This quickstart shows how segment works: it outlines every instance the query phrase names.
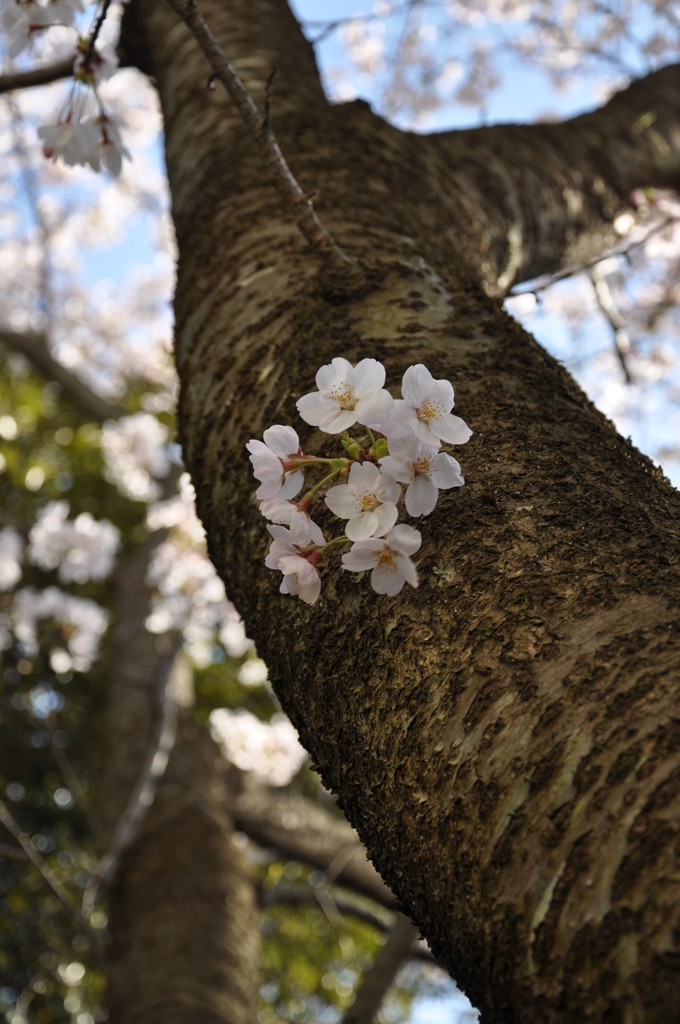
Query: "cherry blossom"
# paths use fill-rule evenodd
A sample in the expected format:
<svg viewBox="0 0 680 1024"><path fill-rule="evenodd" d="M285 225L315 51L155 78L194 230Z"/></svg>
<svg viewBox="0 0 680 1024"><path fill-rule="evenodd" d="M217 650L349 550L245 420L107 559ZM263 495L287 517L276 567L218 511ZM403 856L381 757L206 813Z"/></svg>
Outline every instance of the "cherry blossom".
<svg viewBox="0 0 680 1024"><path fill-rule="evenodd" d="M324 535L318 525L314 523L306 511L299 509L294 502L283 500L275 500L267 502L261 502L260 510L264 517L275 523L290 526L296 522L296 535L303 534L306 538L299 543L308 544L325 545Z"/></svg>
<svg viewBox="0 0 680 1024"><path fill-rule="evenodd" d="M394 596L400 592L406 581L413 587L418 587L417 571L410 557L421 547L421 535L419 531L405 524L399 524L392 529L384 539L372 538L356 541L350 551L342 556L342 567L347 570L357 572L372 569L371 582L373 589L378 593Z"/></svg>
<svg viewBox="0 0 680 1024"><path fill-rule="evenodd" d="M337 357L330 363L320 368L316 375L316 383L319 390L302 397L297 401L297 409L303 420L327 433L335 434L346 430L357 422L373 427L391 413L394 399L383 387L385 380L385 368L377 360L369 358L361 360L354 368L345 358Z"/></svg>
<svg viewBox="0 0 680 1024"><path fill-rule="evenodd" d="M97 521L88 513L82 513L72 521L68 521L69 505L67 501L52 501L38 513L37 520L29 535L28 557L32 563L46 570L58 569L59 581L83 583L104 578L111 572L120 542L120 531L108 520Z"/></svg>
<svg viewBox="0 0 680 1024"><path fill-rule="evenodd" d="M89 156L97 142L99 134L94 124L67 119L52 125L44 125L38 129L38 135L43 141L43 153L46 158L56 161L59 157L69 166L85 164L89 162Z"/></svg>
<svg viewBox="0 0 680 1024"><path fill-rule="evenodd" d="M296 730L287 718L281 713L275 714L269 722L264 722L244 708L235 709L219 708L211 712L209 720L213 739L220 745L226 758L243 771L251 771L264 783L275 786L287 785L309 756L299 742Z"/></svg>
<svg viewBox="0 0 680 1024"><path fill-rule="evenodd" d="M117 420L106 422L102 428L101 445L108 472L107 477L114 481L121 493L135 500L148 501L156 500L160 495L160 488L153 478L160 479L168 475L171 465L167 450L168 431L154 415L140 412Z"/></svg>
<svg viewBox="0 0 680 1024"><path fill-rule="evenodd" d="M130 154L123 144L119 130L120 118L102 113L95 118L83 122L83 127L93 127L96 131L96 140L86 154L85 158L95 171L99 171L102 166L116 178L121 172L123 156L130 160Z"/></svg>
<svg viewBox="0 0 680 1024"><path fill-rule="evenodd" d="M49 15L47 9L32 0L26 0L26 2L18 3L4 2L0 23L9 41L9 56L11 60L30 47L35 32L45 27L49 22Z"/></svg>
<svg viewBox="0 0 680 1024"><path fill-rule="evenodd" d="M347 484L337 486L330 489L325 500L328 507L340 518L349 520L346 529L346 534L349 539L355 541L373 536L383 535L395 525L398 513L396 505L401 493L401 488L394 478L386 473L381 473L379 468L372 463L368 462L363 464L355 463L351 467Z"/></svg>
<svg viewBox="0 0 680 1024"><path fill-rule="evenodd" d="M314 562L314 557L318 552L311 552L307 558L301 549L306 547L304 539L306 532L302 532L294 521L290 530L283 526L268 525L267 529L274 539L264 563L268 568L277 569L283 573L284 578L280 586L281 593L300 597L305 603L314 604L320 595L320 578Z"/></svg>
<svg viewBox="0 0 680 1024"><path fill-rule="evenodd" d="M380 465L398 481L409 484L405 494L405 504L407 512L414 517L431 514L436 504L439 490L464 485L459 463L449 455L422 443L414 433L403 437L393 438L390 443L390 454L380 459Z"/></svg>
<svg viewBox="0 0 680 1024"><path fill-rule="evenodd" d="M428 369L422 364L417 364L406 369L402 383L403 399L395 401L393 413L380 428L390 439L409 433L412 428L423 443L438 448L441 441L454 444L465 444L472 433L463 420L450 412L454 404L454 391L449 381L434 379Z"/></svg>
<svg viewBox="0 0 680 1024"><path fill-rule="evenodd" d="M0 591L12 589L21 577L21 559L23 548L23 541L21 535L12 527L5 527L0 532Z"/></svg>
<svg viewBox="0 0 680 1024"><path fill-rule="evenodd" d="M49 587L41 591L28 587L16 593L11 612L14 636L23 644L28 656L34 656L39 649L38 621L42 619L53 619L58 626L62 627L74 668L81 673L87 671L98 654L99 642L108 625L110 614L93 601L72 596L55 587Z"/></svg>
<svg viewBox="0 0 680 1024"><path fill-rule="evenodd" d="M286 500L295 496L304 484L304 473L293 466L286 468L288 463L302 456L298 435L291 426L275 425L264 431L264 443L253 438L246 444L255 477L262 483L255 493L259 501L270 501L275 498Z"/></svg>
<svg viewBox="0 0 680 1024"><path fill-rule="evenodd" d="M74 63L73 73L76 80L95 85L112 77L118 69L119 60L114 45L110 42L105 44L100 50L94 49L88 60L89 40L82 38L76 48L77 54Z"/></svg>

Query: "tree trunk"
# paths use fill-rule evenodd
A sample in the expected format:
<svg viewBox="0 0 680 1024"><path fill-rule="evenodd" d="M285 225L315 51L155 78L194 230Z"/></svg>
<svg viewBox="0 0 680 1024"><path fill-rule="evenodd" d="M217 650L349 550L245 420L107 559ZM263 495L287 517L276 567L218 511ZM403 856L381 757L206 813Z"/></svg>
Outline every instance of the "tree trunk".
<svg viewBox="0 0 680 1024"><path fill-rule="evenodd" d="M103 878L101 888L111 885L110 1012L115 1024L252 1024L258 1010L259 940L254 881L241 852L232 842L233 830L229 815L230 770L205 730L194 723L188 706L193 695L191 677L183 679L175 664L173 690L164 699L179 703L178 732L151 806L148 786L142 791L136 785L146 763L164 756L155 739L159 724L161 677L176 660L172 649L159 651L159 640L171 646L167 637L157 638L146 630L151 594L145 582L150 554L164 536L161 530L120 563L116 573L117 600L104 765L95 810L101 849L117 853ZM121 818L142 812L143 820L120 835ZM136 799L140 805L130 814L130 804Z"/></svg>
<svg viewBox="0 0 680 1024"><path fill-rule="evenodd" d="M312 56L282 0L204 0L201 10L258 103L272 63L278 67L272 107L273 130L304 190L317 190L316 211L341 244L365 263L369 286L363 295L344 298L322 286L314 258L271 190L254 145L220 91L208 91L208 70L187 30L159 0L141 0L139 11L166 121L166 150L180 250L175 350L181 379L181 432L213 558L263 655L281 701L390 887L487 1022L665 1024L677 1017L680 890L676 859L680 789L680 716L678 712L678 496L648 459L622 440L571 379L492 298L524 275L550 271L610 239L612 218L629 205L628 190L664 179L678 154L678 69L667 69L617 96L605 110L559 126L503 127L423 139L396 131L362 104L324 105ZM460 456L467 485L441 496L436 511L421 523L420 588L386 600L332 563L324 569L321 600L313 608L278 594L278 578L262 564L269 538L255 504L245 443L273 423L298 423L294 401L314 388L315 371L336 356L381 359L395 388L407 366L420 362L456 386L457 410L475 431ZM331 438L300 428L303 450L338 455ZM655 130L638 130L651 109Z"/></svg>

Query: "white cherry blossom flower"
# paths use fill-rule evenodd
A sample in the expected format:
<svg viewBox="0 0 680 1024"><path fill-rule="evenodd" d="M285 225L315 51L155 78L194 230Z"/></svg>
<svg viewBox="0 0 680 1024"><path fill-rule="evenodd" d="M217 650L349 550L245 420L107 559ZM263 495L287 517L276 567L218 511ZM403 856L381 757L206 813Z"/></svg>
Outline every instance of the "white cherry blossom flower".
<svg viewBox="0 0 680 1024"><path fill-rule="evenodd" d="M403 399L395 401L392 415L379 427L390 439L409 433L411 428L423 443L438 448L441 441L453 444L464 444L470 437L472 432L461 418L450 414L454 404L454 391L449 381L434 379L428 369L422 364L417 364L406 369L402 383Z"/></svg>
<svg viewBox="0 0 680 1024"><path fill-rule="evenodd" d="M47 9L32 0L26 0L20 3L4 3L0 23L9 41L9 58L13 59L25 50L29 48L33 40L35 32L40 30L50 23L50 18Z"/></svg>
<svg viewBox="0 0 680 1024"><path fill-rule="evenodd" d="M43 141L43 153L45 157L55 162L60 157L68 166L81 165L89 162L89 156L97 142L99 134L96 128L92 123L75 121L68 119L53 125L44 125L38 129L38 135Z"/></svg>
<svg viewBox="0 0 680 1024"><path fill-rule="evenodd" d="M381 536L394 526L398 513L396 505L401 493L401 488L394 478L386 473L381 473L379 468L371 462L352 464L349 474L348 483L331 488L328 492L325 499L327 506L340 518L349 520L346 529L346 534L349 539L355 541L373 536Z"/></svg>
<svg viewBox="0 0 680 1024"><path fill-rule="evenodd" d="M112 115L101 114L95 118L83 122L84 126L91 127L96 131L96 138L86 155L86 160L95 171L99 171L102 166L116 178L120 173L122 168L122 158L131 159L129 151L123 145L119 129L120 119Z"/></svg>
<svg viewBox="0 0 680 1024"><path fill-rule="evenodd" d="M342 556L342 567L349 571L357 572L372 569L371 582L373 589L378 593L394 596L400 592L406 581L413 587L418 587L417 571L410 557L421 547L421 533L406 524L399 524L392 529L384 539L372 538L355 542L350 551Z"/></svg>
<svg viewBox="0 0 680 1024"><path fill-rule="evenodd" d="M390 414L394 401L391 395L383 387L385 380L385 368L377 360L369 358L361 360L354 368L345 358L337 357L329 364L322 366L316 374L316 383L319 390L302 397L297 401L297 409L303 420L327 433L335 434L346 430L357 422L370 426L375 425Z"/></svg>
<svg viewBox="0 0 680 1024"><path fill-rule="evenodd" d="M438 452L436 448L422 443L414 433L401 437L393 438L390 442L390 455L379 459L380 465L398 481L408 484L405 496L405 504L408 514L415 517L430 514L436 505L439 489L446 489L464 484L459 463L446 453Z"/></svg>
<svg viewBox="0 0 680 1024"><path fill-rule="evenodd" d="M274 500L267 502L261 502L260 507L261 514L273 523L291 526L296 522L296 535L304 535L307 539L301 540L301 544L308 544L325 545L324 535L318 525L314 523L306 511L297 508L296 504L289 500Z"/></svg>
<svg viewBox="0 0 680 1024"><path fill-rule="evenodd" d="M285 467L290 461L302 456L298 435L291 426L275 425L264 431L264 443L253 438L246 444L255 478L262 483L255 493L259 501L270 501L274 499L287 500L297 495L304 483L304 475L302 470Z"/></svg>
<svg viewBox="0 0 680 1024"><path fill-rule="evenodd" d="M315 564L301 553L300 548L307 547L303 539L306 535L294 522L290 530L283 526L271 525L266 527L274 539L265 561L266 567L282 571L284 578L279 589L281 593L298 596L308 604L314 604L320 595L320 578Z"/></svg>

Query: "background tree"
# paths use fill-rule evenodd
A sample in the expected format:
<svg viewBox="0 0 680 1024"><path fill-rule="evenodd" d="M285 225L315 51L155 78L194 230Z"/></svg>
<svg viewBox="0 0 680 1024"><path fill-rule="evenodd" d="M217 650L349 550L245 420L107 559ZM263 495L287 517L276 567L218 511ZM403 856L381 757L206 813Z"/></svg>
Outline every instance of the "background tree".
<svg viewBox="0 0 680 1024"><path fill-rule="evenodd" d="M570 962L561 975L562 964L529 963L529 973L509 953L527 922L509 905L502 885L524 876L513 863L512 848L519 843L506 832L510 821L519 836L528 819L551 823L553 840L532 851L539 875L525 878L533 935L552 905L566 907L579 889L579 870L585 878L598 860L596 850L588 851L581 821L586 799L600 801L599 813L613 815L620 794L614 789L624 767L638 764L648 754L634 745L624 756L631 739L599 724L596 745L555 746L554 724L542 712L545 703L558 715L559 686L565 686L564 665L555 678L535 673L541 662L560 664L574 646L579 618L586 634L626 635L626 646L633 645L625 615L635 617L636 643L644 645L645 614L650 617L650 629L666 619L644 601L629 612L626 565L615 576L625 610L622 621L614 612L600 623L594 610L589 618L583 614L602 605L602 576L611 580L611 562L606 542L591 553L598 568L573 563L573 543L584 522L584 508L595 507L607 524L603 534L619 556L622 547L621 518L637 516L632 462L644 467L628 449L619 447L577 391L503 318L469 275L479 275L488 292L502 292L523 276L556 270L579 255L583 260L617 238L610 223L631 214L630 196L632 188L672 181L673 168L663 144L672 142L676 107L673 75L660 76L610 105L607 119L590 118L559 129L543 128L528 132L510 130L444 137L429 143L399 135L373 119L362 105L326 108L306 48L282 5L279 23L262 18L265 39L251 39L252 20L234 4L228 11L207 11L218 30L223 16L231 53L242 60L249 89L261 102L274 38L286 41L275 59L278 66L274 112L276 133L299 175L311 178L308 187L320 187L322 217L349 251L368 260L371 287L352 292L353 282L334 279L331 267L317 284L318 257L302 248L294 229L268 186L257 154L230 110L216 94L206 108L205 69L183 26L172 23L162 7L140 9L151 43L141 64L155 71L166 110L169 165L180 244L179 318L197 315L197 295L204 303L200 360L185 377L185 436L189 453L200 450L203 463L192 466L204 482L203 502L212 524L214 557L230 573L230 590L253 622L271 624L272 580L258 570L242 540L249 529L254 552L262 547L262 527L254 515L249 525L244 502L251 486L242 449L242 421L256 437L267 424L268 402L277 419L292 412L293 397L310 389L315 368L339 351L360 359L368 337L391 368L407 365L409 359L434 359L435 376L449 376L456 359L483 390L486 409L475 406L475 387L469 384L479 446L470 445L473 469L466 490L448 500L461 515L456 538L448 537L444 513L435 517L424 552L424 565L434 564L435 573L418 593L376 617L369 590L366 610L355 586L330 574L323 582L340 596L314 611L276 607L277 625L276 646L261 626L254 630L278 680L281 694L311 750L372 843L374 855L419 923L427 924L440 953L488 1012L490 1020L505 1018L505 1002L512 997L526 1019L571 1019L564 1014L583 1014L583 1004L561 1005L563 989L572 994L569 971L583 984L583 1003L601 1014L606 1005L635 1005L631 990L617 989L624 981L615 977L610 991L598 996L601 962L594 956L593 966ZM216 822L213 791L217 780L226 792L232 785L191 724L180 716L179 736L168 771L163 775L152 815L159 815L159 826L151 816L119 863L114 906L119 916L112 954L122 982L117 1012L143 1016L167 1011L158 1000L165 997L174 1010L188 998L197 1000L186 1012L213 1013L218 1020L250 1005L247 990L235 1001L237 1009L219 1003L219 993L235 994L224 973L234 961L223 950L236 947L252 967L252 952L241 936L252 933L248 927L249 887L232 858L237 857L228 837L229 826L224 813ZM121 631L124 615L119 614L113 711L108 728L110 748L127 750L130 756L105 759L96 812L100 839L124 852L114 823L138 818L140 787L135 804L124 791L133 787L145 758L151 768L169 744L168 688L171 677L172 630L186 625L181 609L157 606L148 619L144 604L134 608L131 592L143 603L153 599L144 594L143 579L164 584L162 556L147 577L144 530L137 535L142 571L123 570L117 584L119 608L131 615L131 624ZM222 884L236 887L230 904L239 908L226 922L221 912L215 926L198 929L208 939L182 978L170 944L158 967L157 945L153 957L164 981L173 978L171 990L161 994L157 975L144 979L132 969L151 947L138 918L126 916L126 907L139 906L138 893L143 892L157 909L169 904L161 879L155 904L149 883L159 879L159 866L165 865L173 878L187 881L182 897L188 906L207 906L196 872L186 871L206 849L216 851L208 868L211 894ZM463 799L440 791L445 778L450 786L473 787L475 796L457 805L459 829L472 829L462 860L457 852L449 870L466 889L470 913L464 912L459 898L437 899L449 876L440 869L448 851L447 800ZM578 665L574 687L600 673L600 687L611 687L611 657L600 640ZM149 635L141 630L138 649L129 644L134 632L145 620L169 633L169 643L150 653L158 672L141 671L144 647L151 649ZM658 587L658 566L640 541L635 587ZM477 865L473 851L489 846L487 827L500 827L506 864L495 847L493 886L482 854ZM501 892L499 907L506 913L505 929L480 936L494 891ZM194 398L204 413L216 399L214 388L227 390L217 396L217 410L227 410L197 430L191 419ZM606 163L582 138L592 139L604 127L616 158ZM518 162L525 160L525 178L510 192L504 163L510 151ZM513 448L513 457L488 472L494 486L482 478L482 463L489 470L488 450L501 451L506 444ZM645 470L644 501L671 501L654 475ZM385 821L375 817L383 798L373 803L369 793L379 779L392 798ZM542 732L536 725L534 745L524 751L516 736L526 734L525 714L542 718ZM130 449L131 426L111 435L110 459ZM430 849L438 851L436 865L413 856L431 827ZM239 336L229 349L230 376L226 374L221 347L226 325ZM672 767L661 748L658 769L646 768L650 788ZM487 181L479 202L479 167L491 159L499 180ZM628 130L650 106L656 117L654 134L646 123L631 139ZM564 940L558 923L549 919L551 931L541 932L541 949ZM176 921L149 914L164 935L187 923L187 913ZM464 683L463 733L457 738L455 692ZM640 727L642 748L664 719L655 708L650 725ZM522 423L540 424L540 459L527 449L532 430ZM588 733L580 719L571 726L560 720L559 733L580 738ZM311 146L310 117L327 144L327 156ZM528 178L537 151L544 157L544 182ZM170 467L148 450L146 468L162 476ZM308 651L320 652L320 661L301 660L298 635L307 638ZM590 478L609 466L610 489L604 502L601 484ZM542 236L530 227L537 208L541 210L549 227ZM453 648L446 607L455 596L456 638ZM363 659L344 663L364 647L372 652L373 678ZM535 568L542 556L557 581L552 587ZM149 420L136 419L145 449L151 448ZM611 913L619 919L632 897L627 887ZM525 711L508 721L501 710L517 703L518 693ZM569 787L571 778L581 779L584 796L580 806ZM443 621L434 632L428 605L435 600ZM560 505L567 486L575 512L566 518ZM120 669L125 651L134 652L128 680ZM205 966L211 979L197 986L191 972ZM358 622L366 623L349 646L343 634ZM459 536L479 540L472 554L459 547ZM227 246L238 236L247 247L248 259ZM233 444L233 455L216 465L214 443L224 452ZM630 651L619 683L626 691L630 683ZM603 943L610 921L601 932L599 955L617 957ZM393 646L395 637L412 645L408 658ZM642 803L648 795L635 777L631 790ZM142 694L134 673L153 683L151 692ZM559 419L559 472L550 431L557 431ZM475 822L471 799L484 810L484 823ZM158 509L156 526L167 529L167 510ZM226 515L230 504L236 509L237 534ZM126 38L141 51L138 26ZM195 562L190 575L191 586L203 576ZM510 229L505 211L510 198L515 201ZM542 508L540 525L525 514L538 508ZM294 678L303 663L306 679L304 687ZM145 389L140 407L155 409ZM473 752L489 760L471 768ZM598 890L605 902L609 895L606 878ZM251 321L258 304L270 313ZM455 237L441 233L451 223L458 227ZM446 911L461 915L452 930ZM513 408L513 394L521 402L523 419ZM218 441L221 417L226 417L227 431ZM168 862L167 849L178 849L178 860ZM122 469L128 486L133 478L130 465ZM606 190L589 189L599 175ZM509 749L525 763L508 763ZM286 383L279 397L277 387L285 368ZM661 512L653 529L666 529ZM531 491L530 506L516 507L516 499L524 502ZM631 824L624 815L620 820L624 835ZM139 408L132 389L129 412ZM266 246L249 232L262 230ZM397 210L388 196L399 196L402 205ZM454 300L455 320L450 322L448 306ZM589 805L587 820L592 829L594 809ZM237 919L240 940L229 930ZM187 832L196 836L196 846L183 838ZM250 380L253 392L249 399L243 385ZM252 973L237 964L239 978ZM581 208L576 210L571 192L581 199ZM380 161L372 156L372 145L381 151ZM166 563L176 558L176 550L165 554ZM530 381L533 394L527 403L526 385ZM153 771L141 782L153 786ZM498 422L504 427L505 437L497 437ZM650 969L642 955L641 975ZM494 686L485 680L493 667ZM565 420L572 434L563 439ZM624 842L614 829L612 842ZM424 278L423 258L431 266ZM583 453L591 451L590 470ZM454 683L450 666L458 666ZM173 583L164 583L173 597ZM442 763L436 755L448 751ZM329 680L328 665L336 666ZM233 809L236 795L226 802ZM284 266L286 281L278 280ZM161 712L151 713L157 701ZM348 619L337 612L343 606Z"/></svg>

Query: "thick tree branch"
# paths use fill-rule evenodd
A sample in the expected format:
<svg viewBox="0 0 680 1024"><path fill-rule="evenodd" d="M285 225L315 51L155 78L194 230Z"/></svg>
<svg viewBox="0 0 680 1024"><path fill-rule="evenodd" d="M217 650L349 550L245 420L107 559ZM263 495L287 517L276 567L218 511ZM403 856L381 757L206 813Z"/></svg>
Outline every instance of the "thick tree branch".
<svg viewBox="0 0 680 1024"><path fill-rule="evenodd" d="M133 842L154 801L158 787L165 772L175 740L177 728L177 703L172 689L174 674L189 671L178 655L181 639L176 636L169 651L160 659L158 667L157 724L147 755L126 807L115 827L109 846L93 871L83 896L82 906L84 915L91 915L100 887L113 877L121 855Z"/></svg>
<svg viewBox="0 0 680 1024"><path fill-rule="evenodd" d="M347 821L331 814L319 806L303 798L292 798L286 795L277 796L270 790L247 779L245 787L228 810L236 827L261 845L274 847L290 857L296 858L327 873L328 881L347 885L368 896L390 909L395 908L395 898L367 859L366 852L357 835Z"/></svg>
<svg viewBox="0 0 680 1024"><path fill-rule="evenodd" d="M680 183L680 65L672 65L633 82L601 108L560 124L504 125L432 135L422 142L442 206L457 226L459 247L467 262L478 270L491 294L504 295L518 282L587 262L619 242L614 226L618 214L634 212L633 191L649 186L677 188Z"/></svg>
<svg viewBox="0 0 680 1024"><path fill-rule="evenodd" d="M7 75L0 76L0 94L22 89L49 84L73 76L74 58L68 58L53 64Z"/></svg>
<svg viewBox="0 0 680 1024"><path fill-rule="evenodd" d="M49 379L59 384L64 392L85 415L101 422L111 419L119 419L124 415L124 411L92 391L87 385L50 355L47 345L47 338L43 335L27 335L4 328L0 328L0 341L25 355L35 367Z"/></svg>
<svg viewBox="0 0 680 1024"><path fill-rule="evenodd" d="M398 914L395 924L371 968L364 974L353 1003L343 1017L342 1024L372 1024L386 994L393 984L397 973L402 965L411 955L411 950L418 937L418 930L404 914Z"/></svg>
<svg viewBox="0 0 680 1024"><path fill-rule="evenodd" d="M334 239L320 221L313 208L311 198L305 195L284 158L270 125L268 116L263 117L194 3L184 3L180 0L168 0L169 4L189 28L205 55L212 69L213 77L222 83L242 119L260 150L270 176L301 232L327 272L337 283L356 291L363 285L363 273L358 263Z"/></svg>

